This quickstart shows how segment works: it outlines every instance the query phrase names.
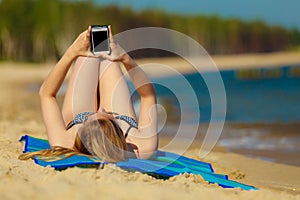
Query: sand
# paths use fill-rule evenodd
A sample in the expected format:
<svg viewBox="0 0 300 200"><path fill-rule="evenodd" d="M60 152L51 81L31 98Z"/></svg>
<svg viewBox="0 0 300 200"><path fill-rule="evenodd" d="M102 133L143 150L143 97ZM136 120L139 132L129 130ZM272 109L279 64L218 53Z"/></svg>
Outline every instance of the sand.
<svg viewBox="0 0 300 200"><path fill-rule="evenodd" d="M44 168L35 164L31 160L23 161L16 159L23 149L18 140L22 135L27 134L38 137L46 138L45 128L42 121L38 96L37 92L33 92L45 77L49 71L51 64L29 64L1 62L0 67L0 162L0 199L97 199L163 199L262 199L266 200L281 199L300 199L300 168L292 166L258 160L236 154L223 152L216 148L203 160L212 164L217 173L229 174L230 179L259 187L258 191L244 191L240 189L225 189L218 186L205 183L200 176L188 175L186 174L174 177L164 181L139 173L128 173L112 165L106 166L103 170L72 168L62 171L56 171L49 167ZM186 156L197 159L199 150L198 146L194 146L185 153ZM283 54L276 54L276 59L283 58L287 55ZM224 57L223 63L229 62L230 57ZM218 57L215 61L221 63L222 58ZM252 55L244 56L249 59ZM170 59L170 63L175 61ZM185 72L190 71L185 68Z"/></svg>
<svg viewBox="0 0 300 200"><path fill-rule="evenodd" d="M300 51L290 51L288 52L266 53L265 54L257 53L249 54L227 55L218 55L199 57L186 57L185 59L177 57L169 58L165 58L139 59L138 62L140 65L144 66L145 71L151 76L165 76L172 75L176 73L189 73L197 71L201 72L221 70L227 70L238 69L243 70L247 69L264 68L269 68L283 66L300 66ZM172 70L174 71L169 70L169 66Z"/></svg>

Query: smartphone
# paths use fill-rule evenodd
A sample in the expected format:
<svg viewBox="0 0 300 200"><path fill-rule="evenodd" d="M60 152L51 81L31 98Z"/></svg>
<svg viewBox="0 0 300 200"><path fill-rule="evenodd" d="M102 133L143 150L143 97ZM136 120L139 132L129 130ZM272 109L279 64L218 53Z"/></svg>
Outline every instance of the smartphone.
<svg viewBox="0 0 300 200"><path fill-rule="evenodd" d="M91 28L90 40L91 44L91 50L94 55L96 55L102 52L109 54L110 54L109 34L109 30L107 25L92 25Z"/></svg>

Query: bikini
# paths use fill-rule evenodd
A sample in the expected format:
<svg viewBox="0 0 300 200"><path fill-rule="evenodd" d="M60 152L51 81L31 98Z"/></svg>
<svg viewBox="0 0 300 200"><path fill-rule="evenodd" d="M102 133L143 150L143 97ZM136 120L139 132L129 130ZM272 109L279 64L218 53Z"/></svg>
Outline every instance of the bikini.
<svg viewBox="0 0 300 200"><path fill-rule="evenodd" d="M129 126L125 134L125 138L127 138L128 134L131 129L132 128L136 128L137 130L138 126L136 120L131 117L124 115L120 115L116 113L110 112L108 113L116 115L115 118L126 122ZM77 124L81 124L85 122L88 118L88 116L89 116L96 113L97 112L83 112L78 114L77 114L73 120L67 125L67 129L69 129L75 125Z"/></svg>
<svg viewBox="0 0 300 200"><path fill-rule="evenodd" d="M126 139L131 128L138 128L138 124L137 124L136 120L131 117L124 115L120 115L116 113L112 112L107 113L115 115L115 118L123 121L127 123L129 126L126 132L125 133L125 137ZM83 122L87 121L88 117L89 116L96 113L97 112L82 112L78 114L77 114L73 120L66 126L67 130L74 126L75 125L85 123ZM128 147L128 151L130 152L126 152L126 156L124 157L131 158L136 158L135 154L133 150L138 148L134 145L129 143L127 145Z"/></svg>

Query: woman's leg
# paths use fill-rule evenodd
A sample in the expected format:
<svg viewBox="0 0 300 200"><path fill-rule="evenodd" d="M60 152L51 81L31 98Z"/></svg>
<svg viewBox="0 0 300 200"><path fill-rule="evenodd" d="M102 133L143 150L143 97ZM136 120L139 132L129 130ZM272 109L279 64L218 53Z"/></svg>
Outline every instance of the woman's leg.
<svg viewBox="0 0 300 200"><path fill-rule="evenodd" d="M73 71L68 84L66 92L62 109L62 114L66 125L72 120L73 120L74 116L81 112L89 111L93 112L97 110L97 93L99 66L99 59L94 58L82 57L78 57L73 67Z"/></svg>
<svg viewBox="0 0 300 200"><path fill-rule="evenodd" d="M112 111L117 113L121 115L125 115L133 117L134 119L136 118L130 97L130 93L124 76L118 63L116 62L112 62L105 60L100 63L99 77L100 103L99 108L103 108L107 111Z"/></svg>

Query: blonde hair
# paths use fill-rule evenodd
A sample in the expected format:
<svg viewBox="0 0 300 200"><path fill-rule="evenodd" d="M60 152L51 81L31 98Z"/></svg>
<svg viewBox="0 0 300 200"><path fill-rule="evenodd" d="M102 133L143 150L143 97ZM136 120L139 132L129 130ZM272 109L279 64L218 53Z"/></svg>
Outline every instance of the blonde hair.
<svg viewBox="0 0 300 200"><path fill-rule="evenodd" d="M56 160L61 158L65 158L69 157L73 155L86 155L99 158L105 161L112 162L117 162L125 159L125 152L128 150L126 142L125 137L122 130L119 126L113 119L105 118L101 118L99 119L85 122L80 128L77 133L74 144L73 149L62 147L57 146L51 147L51 149L25 153L19 156L19 159L26 160L34 157L35 156L39 156L43 159L48 160Z"/></svg>

